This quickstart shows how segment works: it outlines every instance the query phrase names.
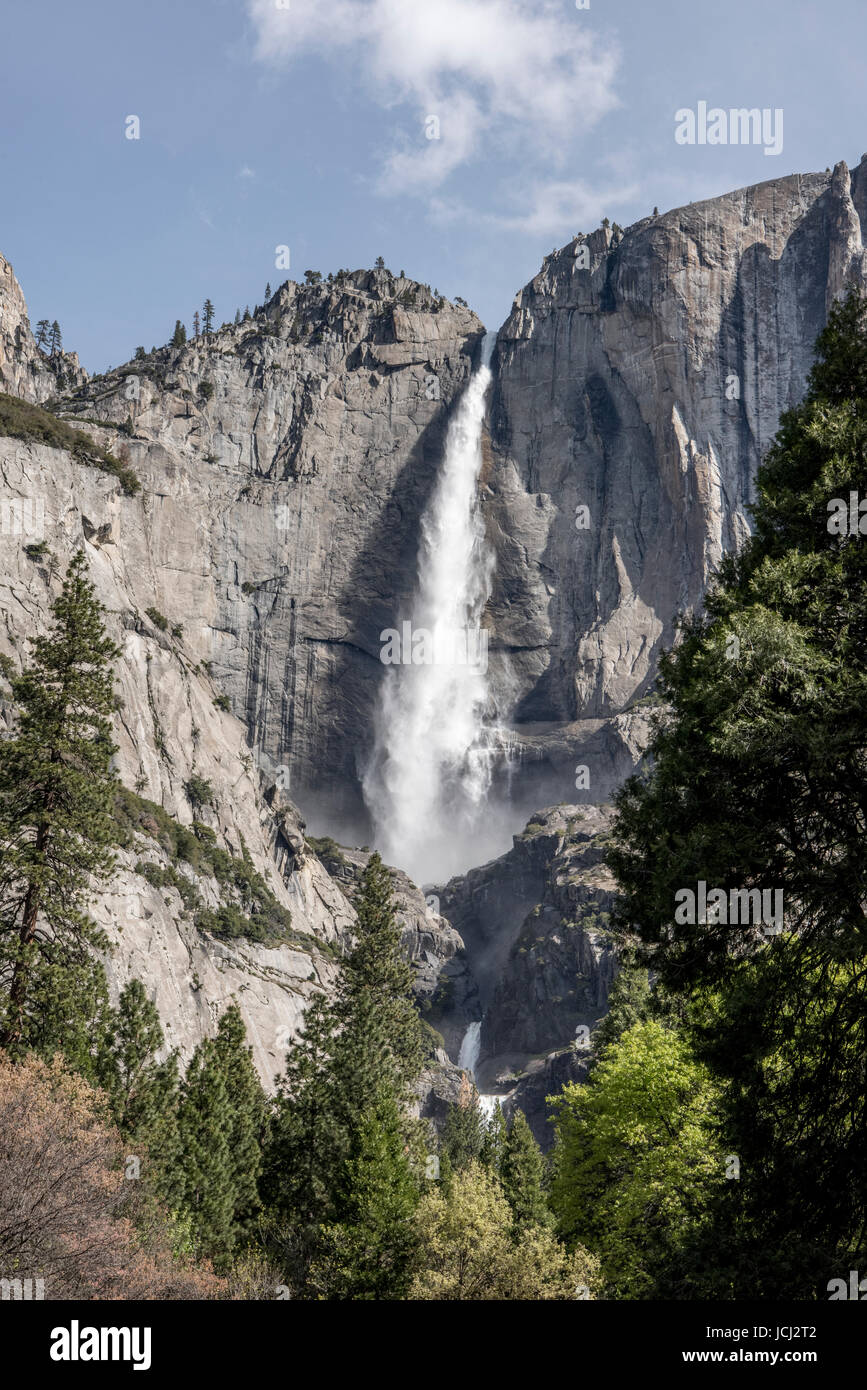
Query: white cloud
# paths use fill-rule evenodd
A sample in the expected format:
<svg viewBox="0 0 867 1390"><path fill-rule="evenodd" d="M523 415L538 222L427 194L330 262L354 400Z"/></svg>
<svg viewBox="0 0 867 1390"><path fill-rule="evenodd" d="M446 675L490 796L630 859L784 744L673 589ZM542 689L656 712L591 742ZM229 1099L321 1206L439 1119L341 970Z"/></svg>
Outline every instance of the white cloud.
<svg viewBox="0 0 867 1390"><path fill-rule="evenodd" d="M238 177L247 180L251 180L255 178L255 171L245 164L238 172Z"/></svg>
<svg viewBox="0 0 867 1390"><path fill-rule="evenodd" d="M610 215L617 206L630 203L641 191L636 183L608 188L593 188L581 180L537 182L522 186L520 194L520 212L480 212L459 200L436 197L433 201L431 209L435 219L443 223L466 222L477 225L481 222L496 229L521 232L534 237L553 236L564 240L579 232L589 232L601 223L603 216Z"/></svg>
<svg viewBox="0 0 867 1390"><path fill-rule="evenodd" d="M518 151L559 164L573 135L586 131L618 104L613 87L620 55L595 37L582 12L565 9L560 0L418 0L292 0L289 9L278 9L273 0L247 0L257 34L256 57L279 65L313 52L326 58L340 55L356 63L379 103L388 108L403 104L414 108L417 137L409 138L406 131L384 163L380 180L381 191L427 191L442 186L453 172L495 145L497 152ZM431 115L440 119L440 139L425 138L424 121Z"/></svg>
<svg viewBox="0 0 867 1390"><path fill-rule="evenodd" d="M618 184L614 189L592 188L580 180L568 182L555 181L533 185L525 194L526 210L519 214L497 218L499 225L535 235L554 234L568 237L579 231L589 232L599 225L605 215L609 215L619 205L628 204L637 196L639 189L636 184L626 185Z"/></svg>

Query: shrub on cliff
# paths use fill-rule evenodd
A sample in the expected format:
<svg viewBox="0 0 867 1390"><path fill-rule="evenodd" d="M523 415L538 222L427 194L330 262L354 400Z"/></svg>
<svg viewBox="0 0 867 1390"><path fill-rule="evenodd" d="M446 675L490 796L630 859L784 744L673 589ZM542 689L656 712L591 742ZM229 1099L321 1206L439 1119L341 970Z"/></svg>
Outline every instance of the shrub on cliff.
<svg viewBox="0 0 867 1390"><path fill-rule="evenodd" d="M0 392L0 435L16 438L69 452L78 462L98 468L117 477L124 491L132 496L139 491L141 484L133 472L119 459L85 433L73 427L41 407Z"/></svg>

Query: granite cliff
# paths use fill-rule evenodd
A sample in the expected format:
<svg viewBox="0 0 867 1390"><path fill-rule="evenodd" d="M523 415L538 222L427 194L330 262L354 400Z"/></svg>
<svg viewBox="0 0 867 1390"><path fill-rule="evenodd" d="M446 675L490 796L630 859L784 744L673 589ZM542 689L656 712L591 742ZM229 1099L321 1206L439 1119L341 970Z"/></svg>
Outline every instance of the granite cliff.
<svg viewBox="0 0 867 1390"><path fill-rule="evenodd" d="M491 463L485 507L498 558L490 615L503 702L511 707L524 784L536 793L521 801L525 811L553 800L574 800L574 764L586 764L589 783L578 800L603 801L634 760L636 731L631 711L651 686L660 649L672 643L674 615L696 607L721 556L745 538L757 464L776 431L779 414L801 398L815 340L832 301L852 279L867 282L867 155L851 175L843 162L826 174L792 175L643 220L626 230L605 226L548 256L539 274L522 290L498 335L491 419Z"/></svg>

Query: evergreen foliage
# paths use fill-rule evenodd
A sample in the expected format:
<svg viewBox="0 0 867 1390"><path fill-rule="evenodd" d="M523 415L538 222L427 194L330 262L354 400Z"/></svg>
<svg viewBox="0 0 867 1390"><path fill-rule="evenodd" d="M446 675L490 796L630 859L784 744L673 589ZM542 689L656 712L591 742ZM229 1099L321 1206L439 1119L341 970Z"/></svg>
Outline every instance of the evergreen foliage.
<svg viewBox="0 0 867 1390"><path fill-rule="evenodd" d="M89 975L91 949L105 944L87 909L93 883L106 882L114 868L112 805L116 788L110 718L116 706L110 663L120 652L104 631L103 613L87 575L85 553L79 550L71 562L61 590L52 607L52 631L34 640L32 660L11 683L17 713L14 734L0 745L0 1046L17 1053L35 1045L43 1035L45 1013L53 1014L52 997L77 970Z"/></svg>
<svg viewBox="0 0 867 1390"><path fill-rule="evenodd" d="M832 1275L866 1261L867 1195L862 1152L867 1110L863 1073L867 1025L865 808L867 804L867 526L835 527L832 516L867 495L867 303L855 289L831 309L802 404L782 415L779 432L758 474L753 536L738 555L726 559L702 616L682 622L682 643L662 660L659 686L668 706L657 718L649 772L628 782L618 800L617 844L609 858L624 892L619 917L639 934L647 963L687 1009L690 1043L724 1088L726 1142L740 1161L736 1221L729 1201L720 1209L712 1240L722 1272L706 1288L736 1289L741 1296L814 1297ZM724 890L783 891L783 931L766 932L753 921L678 921L675 896L699 883Z"/></svg>
<svg viewBox="0 0 867 1390"><path fill-rule="evenodd" d="M519 1231L534 1226L545 1227L551 1220L544 1187L545 1177L545 1160L522 1111L517 1109L509 1127L500 1166L500 1178L504 1194L512 1210L516 1227Z"/></svg>

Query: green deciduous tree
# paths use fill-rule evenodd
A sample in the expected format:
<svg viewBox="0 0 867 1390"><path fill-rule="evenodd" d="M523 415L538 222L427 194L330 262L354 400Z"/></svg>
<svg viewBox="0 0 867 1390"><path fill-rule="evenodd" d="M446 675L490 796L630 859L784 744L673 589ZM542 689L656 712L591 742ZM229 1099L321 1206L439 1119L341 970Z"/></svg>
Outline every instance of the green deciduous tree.
<svg viewBox="0 0 867 1390"><path fill-rule="evenodd" d="M569 1300L593 1296L599 1279L598 1260L578 1247L568 1253L548 1228L526 1227L517 1243L513 1238L513 1213L496 1178L482 1165L473 1161L441 1187L434 1185L420 1200L415 1219L415 1230L419 1248L409 1297L414 1300L478 1301L501 1300Z"/></svg>
<svg viewBox="0 0 867 1390"><path fill-rule="evenodd" d="M560 1233L569 1243L576 1241L599 1256L610 1297L644 1298L654 1296L661 1268L676 1263L681 1249L695 1245L714 1196L725 1185L725 1162L718 1134L719 1095L706 1068L693 1058L685 1041L655 1020L634 1026L610 1047L585 1084L569 1084L552 1099L557 1115L551 1198Z"/></svg>

